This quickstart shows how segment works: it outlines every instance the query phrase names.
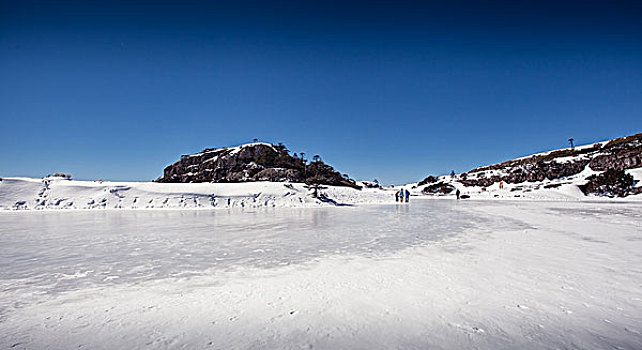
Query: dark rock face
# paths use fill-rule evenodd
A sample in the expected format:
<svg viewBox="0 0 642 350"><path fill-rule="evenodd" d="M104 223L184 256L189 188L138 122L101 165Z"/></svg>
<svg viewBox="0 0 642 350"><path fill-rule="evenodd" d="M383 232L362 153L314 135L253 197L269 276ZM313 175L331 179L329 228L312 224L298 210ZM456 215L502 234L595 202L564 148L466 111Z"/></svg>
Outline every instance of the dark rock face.
<svg viewBox="0 0 642 350"><path fill-rule="evenodd" d="M460 180L461 183L465 186L474 186L487 187L492 185L493 183L501 181L500 177L496 176L495 176L488 178L470 179L464 180Z"/></svg>
<svg viewBox="0 0 642 350"><path fill-rule="evenodd" d="M629 169L642 167L642 149L625 152L608 154L600 155L596 157L589 163L589 167L593 170L602 171L609 169Z"/></svg>
<svg viewBox="0 0 642 350"><path fill-rule="evenodd" d="M637 134L627 137L613 140L605 145L603 154L598 155L591 160L589 166L592 170L599 171L604 171L608 169L614 169L621 170L642 167L642 134Z"/></svg>
<svg viewBox="0 0 642 350"><path fill-rule="evenodd" d="M585 195L590 194L594 194L600 196L617 197L624 197L630 194L635 194L640 192L641 188L633 188L634 180L632 176L628 174L626 174L624 170L608 169L604 173L587 177L588 181L586 184L579 186Z"/></svg>
<svg viewBox="0 0 642 350"><path fill-rule="evenodd" d="M180 160L164 169L164 174L156 182L188 183L193 182L251 182L255 181L290 182L302 182L359 188L354 181L347 179L337 172L330 166L318 160L308 164L303 159L291 156L286 148L281 145L277 146L263 143L255 143L234 148L212 149L207 149L198 154L187 156L182 156Z"/></svg>
<svg viewBox="0 0 642 350"><path fill-rule="evenodd" d="M416 185L419 186L420 186L438 181L438 178L434 176L428 176L425 178Z"/></svg>
<svg viewBox="0 0 642 350"><path fill-rule="evenodd" d="M425 187L422 191L425 194L447 194L451 193L457 189L452 185L446 183L440 182L439 183L433 184Z"/></svg>
<svg viewBox="0 0 642 350"><path fill-rule="evenodd" d="M472 170L464 174L460 182L466 186L476 186L487 187L497 182L503 181L509 183L534 182L557 179L577 174L583 171L587 165L594 171L604 171L608 169L615 169L622 170L642 167L642 133L627 137L613 140L603 146L599 144L578 150L565 149L521 159L513 160L498 164ZM484 172L494 170L500 171L504 174L487 176ZM562 157L573 157L573 160L559 161Z"/></svg>
<svg viewBox="0 0 642 350"><path fill-rule="evenodd" d="M520 162L520 164L507 164L504 170L508 173L502 176L496 175L485 177L470 178L470 175L480 171L476 170L469 172L466 180L459 181L466 186L476 186L487 187L497 182L503 181L508 183L536 182L540 181L556 179L577 174L583 171L589 160L577 160L572 162L560 163L552 160L550 161L539 161L534 163L524 162ZM496 170L502 169L498 167Z"/></svg>
<svg viewBox="0 0 642 350"><path fill-rule="evenodd" d="M382 187L379 183L375 182L366 181L362 181L363 186L367 188L376 188L381 189Z"/></svg>

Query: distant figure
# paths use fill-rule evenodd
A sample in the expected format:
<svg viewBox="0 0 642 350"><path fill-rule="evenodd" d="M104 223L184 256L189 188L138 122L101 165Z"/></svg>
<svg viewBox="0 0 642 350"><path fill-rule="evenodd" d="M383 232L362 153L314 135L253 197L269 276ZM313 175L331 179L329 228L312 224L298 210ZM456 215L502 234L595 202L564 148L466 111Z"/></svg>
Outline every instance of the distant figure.
<svg viewBox="0 0 642 350"><path fill-rule="evenodd" d="M400 193L398 190L395 194L395 201L398 202L399 202L399 197Z"/></svg>
<svg viewBox="0 0 642 350"><path fill-rule="evenodd" d="M503 181L500 181L499 184L499 189L502 190L504 186L504 185Z"/></svg>
<svg viewBox="0 0 642 350"><path fill-rule="evenodd" d="M405 192L405 196L406 202L409 202L409 198L410 194L408 190L406 188Z"/></svg>
<svg viewBox="0 0 642 350"><path fill-rule="evenodd" d="M457 189L455 195L456 193L456 199L459 200L460 200L460 191L461 190Z"/></svg>

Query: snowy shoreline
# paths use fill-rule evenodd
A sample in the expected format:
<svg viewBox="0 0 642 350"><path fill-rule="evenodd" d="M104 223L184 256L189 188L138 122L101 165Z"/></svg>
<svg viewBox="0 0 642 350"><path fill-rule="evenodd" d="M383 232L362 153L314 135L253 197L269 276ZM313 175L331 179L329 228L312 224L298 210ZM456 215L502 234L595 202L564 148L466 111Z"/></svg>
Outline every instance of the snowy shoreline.
<svg viewBox="0 0 642 350"><path fill-rule="evenodd" d="M62 209L75 210L108 209L196 209L237 208L317 207L343 205L351 205L363 203L382 203L388 200L391 194L382 190L366 189L361 191L350 188L330 186L324 191L332 201L323 201L311 197L307 188L301 183L265 182L239 183L164 183L142 182L99 182L68 180L60 178L33 179L29 178L3 178L0 182L0 210L58 210Z"/></svg>
<svg viewBox="0 0 642 350"><path fill-rule="evenodd" d="M267 182L232 183L172 183L134 182L99 182L68 180L60 178L35 179L31 178L3 178L0 182L0 211L31 210L123 210L183 210L187 209L206 210L211 209L304 208L382 204L394 204L394 193L400 188L408 189L411 193L411 201L419 199L441 199L454 200L454 195L436 196L421 194L422 187L411 184L396 187L355 189L347 187L328 186L322 191L327 197L327 201L311 197L309 190L301 183ZM462 193L471 196L467 201L480 200L549 201L570 201L634 203L642 201L642 194L623 198L612 198L589 196L584 196L575 185L565 185L558 188L524 192L514 192L508 187L503 190L493 187L485 189L459 186Z"/></svg>

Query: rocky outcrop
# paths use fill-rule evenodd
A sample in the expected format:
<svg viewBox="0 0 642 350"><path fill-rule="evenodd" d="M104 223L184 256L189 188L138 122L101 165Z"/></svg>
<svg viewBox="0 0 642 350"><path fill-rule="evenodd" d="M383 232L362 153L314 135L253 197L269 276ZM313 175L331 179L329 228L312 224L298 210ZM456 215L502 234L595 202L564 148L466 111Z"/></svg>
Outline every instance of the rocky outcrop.
<svg viewBox="0 0 642 350"><path fill-rule="evenodd" d="M621 170L642 167L642 134L638 134L629 137L613 140L606 144L602 153L593 158L589 164L590 168L597 171L603 171L609 169L614 169Z"/></svg>
<svg viewBox="0 0 642 350"><path fill-rule="evenodd" d="M634 178L623 170L608 169L603 173L597 175L593 175L587 178L588 182L586 184L579 186L579 187L585 195L591 194L601 196L616 197L625 197L630 194L636 194L642 192L642 188L634 188Z"/></svg>
<svg viewBox="0 0 642 350"><path fill-rule="evenodd" d="M361 184L366 188L382 189L382 187L376 180L374 181L361 181Z"/></svg>
<svg viewBox="0 0 642 350"><path fill-rule="evenodd" d="M472 170L462 175L459 181L466 186L474 186L487 187L501 181L508 183L539 182L546 180L552 180L575 175L585 170L587 166L594 171L604 171L610 169L623 170L642 167L642 133L627 137L613 140L604 144L599 143L589 147L584 147L577 149L564 149L505 162Z"/></svg>
<svg viewBox="0 0 642 350"><path fill-rule="evenodd" d="M442 182L432 184L423 188L422 193L427 194L448 194L454 192L456 189L453 185Z"/></svg>
<svg viewBox="0 0 642 350"><path fill-rule="evenodd" d="M283 182L300 182L359 188L354 181L339 173L316 157L314 162L309 163L301 157L291 156L285 146L265 143L254 143L233 148L207 149L197 154L182 156L180 160L166 167L162 177L158 178L155 182L171 182L178 183L201 182L247 182L260 181Z"/></svg>
<svg viewBox="0 0 642 350"><path fill-rule="evenodd" d="M417 186L422 186L431 183L433 183L438 181L438 177L432 176L428 176L421 181L417 183Z"/></svg>
<svg viewBox="0 0 642 350"><path fill-rule="evenodd" d="M493 175L488 177L484 176L470 177L459 181L466 186L475 186L488 187L495 183L502 181L509 183L536 182L561 178L577 174L583 171L589 162L588 160L578 160L564 163L560 163L555 161L550 161L546 162L542 161L532 164L528 163L506 169L508 173L501 175ZM469 171L468 175L472 174Z"/></svg>
<svg viewBox="0 0 642 350"><path fill-rule="evenodd" d="M589 164L590 168L597 171L603 171L609 169L617 169L621 170L642 167L642 150L638 150L617 154L608 154L600 155L593 159Z"/></svg>

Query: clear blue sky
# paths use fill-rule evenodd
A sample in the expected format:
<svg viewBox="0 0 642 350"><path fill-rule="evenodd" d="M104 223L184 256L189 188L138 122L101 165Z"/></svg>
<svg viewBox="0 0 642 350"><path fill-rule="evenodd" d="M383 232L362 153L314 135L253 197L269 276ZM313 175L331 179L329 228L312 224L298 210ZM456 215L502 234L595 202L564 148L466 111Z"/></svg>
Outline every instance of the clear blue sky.
<svg viewBox="0 0 642 350"><path fill-rule="evenodd" d="M40 177L56 171L69 172L79 179L152 180L183 154L199 152L203 148L235 145L255 139L284 143L291 151L318 154L327 162L355 178L392 183L414 182L430 174L458 172L524 155L566 146L570 136L580 144L642 132L642 2L596 1L440 1L436 2L372 1L214 1L207 5L188 1L111 2L77 1L0 1L0 176Z"/></svg>

